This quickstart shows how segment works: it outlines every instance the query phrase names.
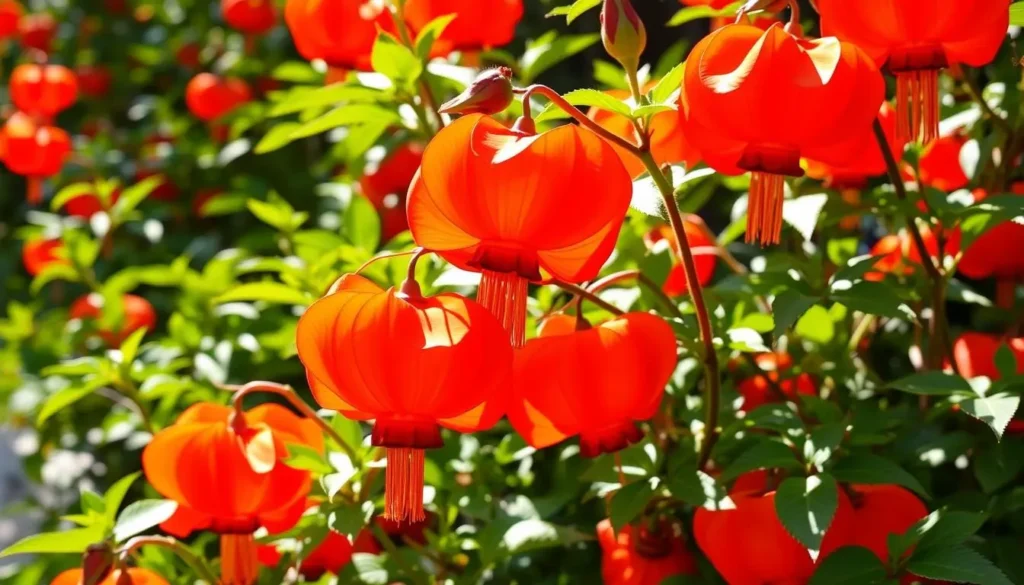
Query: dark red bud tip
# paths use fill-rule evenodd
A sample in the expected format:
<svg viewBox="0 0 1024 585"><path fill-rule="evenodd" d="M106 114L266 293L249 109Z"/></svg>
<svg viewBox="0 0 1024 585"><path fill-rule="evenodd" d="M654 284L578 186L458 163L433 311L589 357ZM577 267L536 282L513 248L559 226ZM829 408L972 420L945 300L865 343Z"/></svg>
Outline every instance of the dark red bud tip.
<svg viewBox="0 0 1024 585"><path fill-rule="evenodd" d="M397 296L407 301L421 300L423 297L421 288L417 281L413 279L406 279L401 284Z"/></svg>
<svg viewBox="0 0 1024 585"><path fill-rule="evenodd" d="M109 543L104 542L91 545L87 548L83 554L82 561L82 585L97 585L103 581L109 574L113 567L115 559L114 551Z"/></svg>
<svg viewBox="0 0 1024 585"><path fill-rule="evenodd" d="M511 81L512 71L507 67L499 67L481 72L467 89L451 100L442 105L439 111L444 114L466 114L479 113L487 115L497 114L506 109L512 102L514 98L513 87Z"/></svg>
<svg viewBox="0 0 1024 585"><path fill-rule="evenodd" d="M645 27L629 0L604 0L600 17L602 38L606 51L629 71L636 71L639 65L641 55L646 47L647 37Z"/></svg>
<svg viewBox="0 0 1024 585"><path fill-rule="evenodd" d="M532 118L523 117L519 117L512 127L512 131L524 136L531 136L536 134L536 124Z"/></svg>
<svg viewBox="0 0 1024 585"><path fill-rule="evenodd" d="M115 585L133 585L133 581L128 571L123 569L118 571L116 576Z"/></svg>

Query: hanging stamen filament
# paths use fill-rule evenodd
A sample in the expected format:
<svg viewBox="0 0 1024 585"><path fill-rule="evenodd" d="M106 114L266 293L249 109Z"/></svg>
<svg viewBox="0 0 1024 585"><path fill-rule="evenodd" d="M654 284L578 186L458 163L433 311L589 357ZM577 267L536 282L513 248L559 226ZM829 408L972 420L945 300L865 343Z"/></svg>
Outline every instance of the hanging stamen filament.
<svg viewBox="0 0 1024 585"><path fill-rule="evenodd" d="M779 243L782 228L784 193L784 176L756 171L752 175L748 203L748 215L746 237L746 242L751 243L757 241L764 245Z"/></svg>
<svg viewBox="0 0 1024 585"><path fill-rule="evenodd" d="M254 585L258 579L258 570L257 547L252 534L223 534L221 538L221 554L222 558L221 579L221 585Z"/></svg>
<svg viewBox="0 0 1024 585"><path fill-rule="evenodd" d="M525 346L526 332L526 305L528 294L528 281L517 274L483 270L481 281L477 296L477 301L494 315L509 334L511 343L514 348L521 348Z"/></svg>
<svg viewBox="0 0 1024 585"><path fill-rule="evenodd" d="M421 449L401 447L397 448L390 447L386 449L387 457L385 496L385 518L392 521L413 523L423 521L425 517L423 502L425 451Z"/></svg>
<svg viewBox="0 0 1024 585"><path fill-rule="evenodd" d="M897 73L897 131L901 140L927 143L937 138L939 131L939 114L938 69L902 71Z"/></svg>

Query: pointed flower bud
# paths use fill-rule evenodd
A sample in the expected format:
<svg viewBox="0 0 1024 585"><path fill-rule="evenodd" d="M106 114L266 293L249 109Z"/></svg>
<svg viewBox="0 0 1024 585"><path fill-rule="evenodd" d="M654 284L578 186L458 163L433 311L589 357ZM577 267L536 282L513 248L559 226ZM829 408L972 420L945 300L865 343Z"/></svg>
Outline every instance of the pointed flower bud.
<svg viewBox="0 0 1024 585"><path fill-rule="evenodd" d="M603 43L608 54L614 58L626 68L627 72L635 72L639 65L640 57L646 46L647 38L645 27L631 4L630 0L603 0L602 10L600 15L602 26L601 30Z"/></svg>
<svg viewBox="0 0 1024 585"><path fill-rule="evenodd" d="M496 114L506 109L514 100L513 87L511 82L512 70L507 67L499 67L481 72L467 89L457 96L440 107L440 113L455 114L469 114L478 113L488 115Z"/></svg>
<svg viewBox="0 0 1024 585"><path fill-rule="evenodd" d="M83 554L82 561L82 585L97 585L103 581L109 574L112 570L115 558L113 548L107 543L104 542L90 545Z"/></svg>

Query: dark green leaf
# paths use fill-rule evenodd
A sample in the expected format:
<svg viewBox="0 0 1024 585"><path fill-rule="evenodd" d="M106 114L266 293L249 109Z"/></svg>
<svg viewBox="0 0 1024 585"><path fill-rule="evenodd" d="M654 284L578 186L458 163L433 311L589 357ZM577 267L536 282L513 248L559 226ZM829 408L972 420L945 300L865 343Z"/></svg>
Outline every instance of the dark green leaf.
<svg viewBox="0 0 1024 585"><path fill-rule="evenodd" d="M732 464L725 468L721 476L722 481L728 482L747 472L762 469L799 469L801 466L791 448L779 442L770 440L762 440L755 445L742 453Z"/></svg>
<svg viewBox="0 0 1024 585"><path fill-rule="evenodd" d="M927 491L915 477L891 460L874 454L858 454L839 459L830 470L831 474L838 480L845 483L855 483L875 485L882 484L897 484L912 490L923 496L928 497Z"/></svg>
<svg viewBox="0 0 1024 585"><path fill-rule="evenodd" d="M655 493L652 484L657 479L636 481L620 488L612 497L610 507L610 518L613 528L617 531L637 517L645 508Z"/></svg>
<svg viewBox="0 0 1024 585"><path fill-rule="evenodd" d="M941 511L938 515L938 521L933 524L926 525L926 529L918 542L915 555L923 553L933 548L948 547L964 543L980 529L987 519L984 514L958 511Z"/></svg>
<svg viewBox="0 0 1024 585"><path fill-rule="evenodd" d="M960 377L935 371L930 371L914 374L891 383L889 387L913 394L922 395L948 396L957 393L973 393L967 381Z"/></svg>
<svg viewBox="0 0 1024 585"><path fill-rule="evenodd" d="M775 500L776 513L786 530L799 541L812 550L819 550L825 533L834 518L839 502L838 488L835 480L828 473L804 478L790 478L783 481L776 491Z"/></svg>
<svg viewBox="0 0 1024 585"><path fill-rule="evenodd" d="M882 585L888 582L886 569L881 560L867 548L856 546L847 546L837 550L821 561L807 585Z"/></svg>
<svg viewBox="0 0 1024 585"><path fill-rule="evenodd" d="M774 336L777 340L781 336L809 309L816 304L816 299L802 294L794 290L784 290L775 297L772 303L772 311L775 321Z"/></svg>
<svg viewBox="0 0 1024 585"><path fill-rule="evenodd" d="M961 583L970 583L978 585L1014 585L992 562L977 552L963 545L933 548L913 554L907 565L908 571L916 576L939 580L946 580Z"/></svg>
<svg viewBox="0 0 1024 585"><path fill-rule="evenodd" d="M989 426L995 434L997 438L1001 439L1009 423L1013 418L1020 404L1021 397L1004 394L988 396L964 400L959 403L961 410Z"/></svg>

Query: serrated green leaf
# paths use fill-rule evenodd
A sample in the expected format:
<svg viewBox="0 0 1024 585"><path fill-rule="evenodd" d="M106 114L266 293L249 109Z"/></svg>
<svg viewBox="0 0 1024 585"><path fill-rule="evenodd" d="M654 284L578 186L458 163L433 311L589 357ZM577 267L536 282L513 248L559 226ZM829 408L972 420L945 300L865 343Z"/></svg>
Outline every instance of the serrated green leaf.
<svg viewBox="0 0 1024 585"><path fill-rule="evenodd" d="M874 485L885 484L897 484L912 490L925 497L929 497L923 485L912 475L894 462L884 457L872 454L856 454L839 460L830 468L830 473L839 481L846 483L870 484Z"/></svg>
<svg viewBox="0 0 1024 585"><path fill-rule="evenodd" d="M743 452L732 464L725 468L721 476L721 480L727 483L745 473L761 469L800 469L801 465L792 450L782 443L771 440L762 440L751 448Z"/></svg>
<svg viewBox="0 0 1024 585"><path fill-rule="evenodd" d="M259 154L265 154L279 149L285 146L297 138L293 137L302 125L302 123L288 121L278 123L269 129L254 149L254 153Z"/></svg>
<svg viewBox="0 0 1024 585"><path fill-rule="evenodd" d="M662 77L650 92L650 99L653 104L662 104L676 101L675 93L681 90L681 85L685 69L685 63L679 63L670 70L666 75Z"/></svg>
<svg viewBox="0 0 1024 585"><path fill-rule="evenodd" d="M137 501L129 505L118 515L113 531L115 541L122 542L157 526L172 517L177 510L178 504L171 500L162 499L158 500L150 499Z"/></svg>
<svg viewBox="0 0 1024 585"><path fill-rule="evenodd" d="M578 89L565 94L563 98L571 104L578 107L595 107L602 110L630 117L632 109L626 103L613 97L607 93L593 89ZM566 114L554 104L549 104L540 114L535 117L535 122L542 122L562 117Z"/></svg>
<svg viewBox="0 0 1024 585"><path fill-rule="evenodd" d="M780 337L791 327L816 303L816 299L793 290L784 290L775 297L772 303L772 311L775 323L773 334L776 339Z"/></svg>
<svg viewBox="0 0 1024 585"><path fill-rule="evenodd" d="M613 528L617 531L637 517L645 508L655 493L654 483L658 481L655 477L648 480L635 481L622 487L612 496L610 507L610 518Z"/></svg>
<svg viewBox="0 0 1024 585"><path fill-rule="evenodd" d="M774 500L777 515L788 533L810 549L820 550L822 540L835 515L839 501L838 487L834 478L826 473L804 478L790 478L783 481L777 489Z"/></svg>
<svg viewBox="0 0 1024 585"><path fill-rule="evenodd" d="M956 545L948 547L939 547L913 553L906 567L910 573L919 577L980 585L1014 585L991 561L964 545Z"/></svg>
<svg viewBox="0 0 1024 585"><path fill-rule="evenodd" d="M890 388L913 394L922 395L947 396L958 393L973 393L970 384L961 377L936 371L916 373L888 384Z"/></svg>
<svg viewBox="0 0 1024 585"><path fill-rule="evenodd" d="M1009 423L1013 418L1020 405L1021 397L1005 394L968 399L959 402L960 409L964 412L989 426L995 434L997 439L1001 439Z"/></svg>
<svg viewBox="0 0 1024 585"><path fill-rule="evenodd" d="M915 555L934 548L947 547L964 543L980 529L987 519L986 514L958 511L941 511L937 514L938 521L930 524L919 540L915 550Z"/></svg>
<svg viewBox="0 0 1024 585"><path fill-rule="evenodd" d="M103 496L107 518L112 524L124 499L132 485L140 476L142 472L135 472L120 479L111 486Z"/></svg>
<svg viewBox="0 0 1024 585"><path fill-rule="evenodd" d="M819 564L807 585L882 585L888 582L886 569L881 560L867 548L856 546L846 546L835 551L823 560Z"/></svg>

